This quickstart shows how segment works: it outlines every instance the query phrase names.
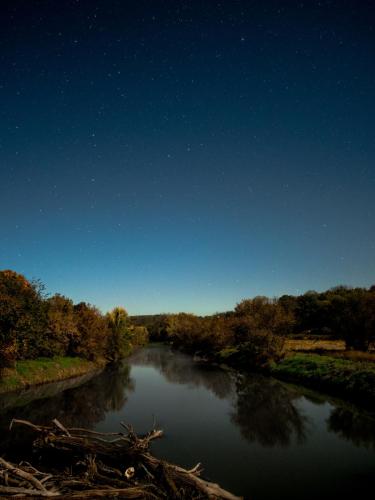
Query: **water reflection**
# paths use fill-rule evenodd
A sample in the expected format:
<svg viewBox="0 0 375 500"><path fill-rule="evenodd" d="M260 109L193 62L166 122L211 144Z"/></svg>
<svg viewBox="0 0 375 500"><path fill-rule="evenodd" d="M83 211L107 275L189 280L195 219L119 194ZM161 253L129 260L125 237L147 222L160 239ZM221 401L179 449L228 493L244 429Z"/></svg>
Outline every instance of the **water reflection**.
<svg viewBox="0 0 375 500"><path fill-rule="evenodd" d="M243 437L250 442L257 442L265 447L281 446L286 447L292 443L293 437L299 445L304 442L308 433L309 419L298 405L299 400L303 397L315 406L321 406L327 402L327 398L313 391L283 383L277 380L256 374L239 375L235 373L202 364L193 363L191 356L176 352L165 346L156 346L139 351L130 358L130 364L138 366L150 366L158 370L169 382L197 387L203 387L213 393L217 398L230 400L232 408L231 420L239 429ZM375 446L375 418L353 407L340 406L340 402L336 401L327 423L327 430L333 432L357 445Z"/></svg>
<svg viewBox="0 0 375 500"><path fill-rule="evenodd" d="M357 446L362 446L371 449L375 449L375 418L371 415L360 412L355 408L342 406L334 408L331 413L327 422L328 430L334 432L342 438L351 442Z"/></svg>
<svg viewBox="0 0 375 500"><path fill-rule="evenodd" d="M250 442L257 442L266 447L280 446L284 447L289 445L294 435L298 443L302 443L306 435L306 429L307 417L303 415L296 405L296 400L301 396L296 391L289 388L275 380L256 375L240 377L237 384L237 397L233 405L232 422L240 428L242 436Z"/></svg>
<svg viewBox="0 0 375 500"><path fill-rule="evenodd" d="M310 392L307 397L303 389L285 384L271 378L250 374L243 376L233 372L194 363L190 356L174 352L165 345L141 349L125 363L107 370L78 387L68 389L48 397L30 402L29 390L25 406L19 405L22 398L18 397L16 407L3 408L0 414L0 429L2 433L1 448L6 450L11 438L13 446L15 436L5 432L12 418L26 419L40 423L47 423L56 417L66 425L93 428L117 412L121 413L113 416L113 425L118 424L129 396L134 392L137 398L139 411L135 415L135 421L146 411L142 405L146 397L140 390L136 391L133 371L143 367L152 368L150 377L162 376L158 390L164 401L175 396L176 388L172 389L176 384L182 387L177 392L195 389L200 393L196 405L202 405L203 412L214 403L213 396L224 404L225 412L220 418L225 418L229 426L238 430L243 439L249 444L257 444L264 448L276 447L282 449L305 443L309 435L315 416L306 413L306 401L315 410L321 407L330 414L323 422L325 433L334 433L339 439L347 441L358 447L375 448L375 419L353 407L336 402L327 404L327 400ZM161 406L151 409L157 414L163 411ZM173 411L174 400L170 400L168 409ZM19 433L16 436L21 443L25 436ZM197 408L186 409L187 415ZM198 430L191 429L192 436ZM152 414L145 417L152 419Z"/></svg>
<svg viewBox="0 0 375 500"><path fill-rule="evenodd" d="M236 394L236 378L233 373L213 367L209 365L194 363L191 356L181 353L177 353L167 346L160 347L156 346L138 351L130 358L129 362L134 365L143 366L151 366L159 371L165 378L170 383L199 387L203 387L207 389L220 399L231 398Z"/></svg>
<svg viewBox="0 0 375 500"><path fill-rule="evenodd" d="M219 398L230 400L232 405L231 420L240 430L243 437L251 442L257 441L264 446L288 446L294 433L298 442L302 442L305 436L306 417L302 415L294 402L301 396L298 392L288 388L276 380L255 374L240 376L236 373L201 364L193 363L191 357L180 353L176 354L171 349L154 347L150 349L140 351L131 358L131 363L141 366L152 366L158 369L169 382L203 387L210 391Z"/></svg>
<svg viewBox="0 0 375 500"><path fill-rule="evenodd" d="M0 428L2 436L0 445L1 449L7 449L9 444L16 445L30 435L26 430L20 429L11 433L7 432L11 418L24 419L43 424L49 424L53 418L57 418L68 427L81 427L92 428L98 423L103 420L108 412L120 410L126 403L129 393L134 390L134 382L130 379L130 365L122 365L108 369L79 387L68 389L48 398L37 399L23 406L9 407L0 414ZM17 400L19 405L19 397Z"/></svg>

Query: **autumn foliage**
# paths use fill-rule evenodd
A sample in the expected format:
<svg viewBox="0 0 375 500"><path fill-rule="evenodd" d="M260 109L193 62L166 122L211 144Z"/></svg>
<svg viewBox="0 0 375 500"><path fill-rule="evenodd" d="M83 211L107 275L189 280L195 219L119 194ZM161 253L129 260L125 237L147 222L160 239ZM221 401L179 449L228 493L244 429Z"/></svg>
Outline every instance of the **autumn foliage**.
<svg viewBox="0 0 375 500"><path fill-rule="evenodd" d="M284 353L284 332L292 326L293 318L283 311L276 302L263 297L241 301L233 312L205 317L200 317L189 314L170 315L167 320L166 332L168 337L178 345L181 345L198 353L227 361L231 360L238 365L245 365L249 367L262 367L273 361L280 359Z"/></svg>
<svg viewBox="0 0 375 500"><path fill-rule="evenodd" d="M243 365L247 367L262 367L279 360L285 355L285 339L290 337L344 339L347 348L366 351L375 339L375 288L352 288L341 286L320 293L311 291L299 296L284 295L276 300L261 296L241 301L233 311L203 317L185 313L134 317L135 324L147 326L152 339L171 341L175 344L206 357L233 362L237 365Z"/></svg>
<svg viewBox="0 0 375 500"><path fill-rule="evenodd" d="M148 337L147 330L130 324L125 309L116 308L105 316L95 307L84 302L75 305L72 300L59 294L49 297L44 296L44 287L37 281L29 281L22 275L10 270L0 271L0 370L13 367L16 360L68 355L77 356L91 360L117 361L132 349L135 344L146 342Z"/></svg>
<svg viewBox="0 0 375 500"><path fill-rule="evenodd" d="M130 352L133 346L146 344L150 332L152 340L167 340L192 352L250 367L265 366L284 357L284 342L287 337L320 337L345 340L347 349L366 351L375 339L375 287L363 288L336 287L321 293L311 291L299 296L284 295L276 300L261 296L241 301L233 311L203 317L188 313L154 315L129 318L125 309L118 306L104 316L96 307L84 302L75 305L71 299L58 294L46 298L41 282L29 280L12 270L0 271L0 369L14 366L15 360L68 355L81 357L91 360L118 361Z"/></svg>

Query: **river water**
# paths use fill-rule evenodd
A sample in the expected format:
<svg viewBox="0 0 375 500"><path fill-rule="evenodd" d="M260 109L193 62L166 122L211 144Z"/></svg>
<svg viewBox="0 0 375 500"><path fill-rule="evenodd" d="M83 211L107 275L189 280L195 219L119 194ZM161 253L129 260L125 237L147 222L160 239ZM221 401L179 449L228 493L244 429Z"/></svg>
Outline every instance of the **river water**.
<svg viewBox="0 0 375 500"><path fill-rule="evenodd" d="M40 423L46 423L57 416L66 426L84 426L103 431L118 431L120 421L130 422L139 433L150 431L154 419L165 432L165 437L152 445L155 455L189 468L199 462L203 464L207 478L238 494L255 500L272 499L287 499L364 498L369 489L374 491L375 473L375 420L367 413L351 405L302 388L286 384L271 378L250 374L244 376L218 368L197 364L190 356L173 351L166 345L150 345L136 353L119 367L110 369L92 378L30 390L25 393L0 398L1 449L6 453L15 441L22 444L22 434L12 435L5 430L11 418L25 418Z"/></svg>

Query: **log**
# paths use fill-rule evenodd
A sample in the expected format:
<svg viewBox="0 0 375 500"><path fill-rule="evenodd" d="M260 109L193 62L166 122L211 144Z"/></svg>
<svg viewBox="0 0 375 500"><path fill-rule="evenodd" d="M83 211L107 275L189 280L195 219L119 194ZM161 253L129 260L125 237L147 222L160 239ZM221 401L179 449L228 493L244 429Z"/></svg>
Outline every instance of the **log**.
<svg viewBox="0 0 375 500"><path fill-rule="evenodd" d="M163 462L163 466L167 469L169 475L176 481L190 484L206 494L210 498L218 498L228 500L239 500L240 497L234 495L223 489L217 484L206 481L198 477L201 471L199 463L192 470L187 470L181 467L165 462ZM157 459L148 453L143 453L143 457L146 463L154 469L160 466L161 461Z"/></svg>
<svg viewBox="0 0 375 500"><path fill-rule="evenodd" d="M217 485L200 477L202 470L200 463L189 470L155 457L149 452L150 442L163 436L163 430L155 429L143 436L138 436L130 425L121 423L126 432L105 433L79 428L67 428L55 418L50 426L37 425L28 421L13 419L10 425L11 430L16 424L28 427L37 434L33 445L42 453L51 450L57 457L58 470L53 469L53 460L48 461L48 470L42 472L30 464L24 462L17 466L0 458L0 466L15 479L11 485L0 469L0 495L32 497L39 496L55 496L66 499L116 498L185 499L198 498L232 500L241 499ZM30 488L25 488L25 481L29 484Z"/></svg>
<svg viewBox="0 0 375 500"><path fill-rule="evenodd" d="M0 465L7 469L10 473L15 475L29 482L35 489L40 491L44 493L47 493L47 491L43 484L34 476L31 474L11 464L0 457Z"/></svg>
<svg viewBox="0 0 375 500"><path fill-rule="evenodd" d="M20 498L41 497L52 497L62 496L57 492L42 491L38 490L25 488L13 486L4 486L0 485L0 496L3 496L5 493L8 499L10 496L19 498L19 494L24 496Z"/></svg>

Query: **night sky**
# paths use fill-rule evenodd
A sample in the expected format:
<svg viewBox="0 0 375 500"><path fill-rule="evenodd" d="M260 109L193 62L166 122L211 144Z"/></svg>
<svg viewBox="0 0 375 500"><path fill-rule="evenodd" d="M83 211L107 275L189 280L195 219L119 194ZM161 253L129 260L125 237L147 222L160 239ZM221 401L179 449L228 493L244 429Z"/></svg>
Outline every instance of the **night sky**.
<svg viewBox="0 0 375 500"><path fill-rule="evenodd" d="M375 3L363 1L177 1L14 0L1 2L0 21L0 266L43 280L49 293L59 292L97 305L104 311L116 305L124 305L131 314L182 311L205 313L231 309L240 299L261 294L272 296L324 289L340 284L367 286L375 283Z"/></svg>

